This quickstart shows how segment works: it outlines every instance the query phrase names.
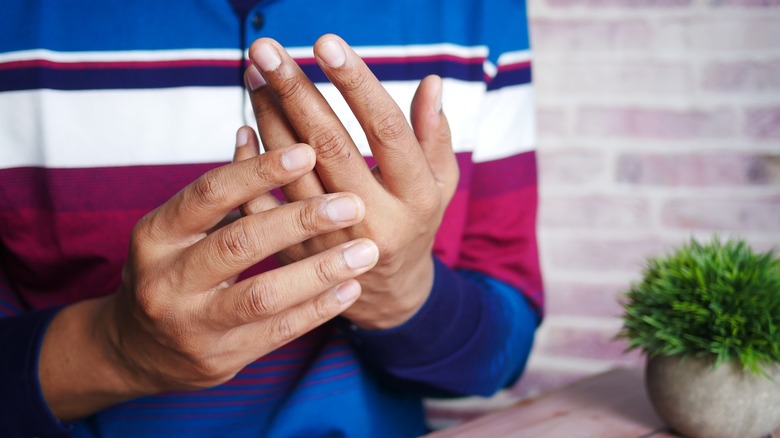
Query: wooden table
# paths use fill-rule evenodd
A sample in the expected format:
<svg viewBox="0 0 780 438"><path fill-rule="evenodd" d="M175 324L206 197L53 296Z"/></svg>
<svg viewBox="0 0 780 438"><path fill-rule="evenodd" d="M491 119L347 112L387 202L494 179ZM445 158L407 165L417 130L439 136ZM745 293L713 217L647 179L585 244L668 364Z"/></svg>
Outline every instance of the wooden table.
<svg viewBox="0 0 780 438"><path fill-rule="evenodd" d="M653 410L644 388L642 369L616 369L575 383L532 399L522 401L506 409L487 415L457 426L432 433L427 436L433 438L456 437L547 437L652 438L668 438L677 436L670 432ZM780 437L779 430L774 436Z"/></svg>

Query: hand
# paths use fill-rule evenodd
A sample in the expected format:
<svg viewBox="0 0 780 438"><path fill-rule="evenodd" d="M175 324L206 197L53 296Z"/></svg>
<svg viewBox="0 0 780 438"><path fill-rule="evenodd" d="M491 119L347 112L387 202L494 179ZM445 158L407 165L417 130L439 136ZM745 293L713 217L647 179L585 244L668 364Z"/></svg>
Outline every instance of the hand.
<svg viewBox="0 0 780 438"><path fill-rule="evenodd" d="M360 296L360 284L353 278L374 266L379 255L375 243L365 238L340 244L292 264L234 283L236 276L250 266L284 248L323 233L332 232L361 222L365 209L360 197L346 193L318 196L281 206L268 202L266 208L222 226L218 226L230 211L251 199L271 199L270 189L292 182L314 168L315 152L307 145L294 145L209 171L138 222L132 234L130 252L118 293L104 299L93 330L103 353L93 356L106 358L134 397L169 390L212 387L228 380L249 363L341 313ZM62 352L58 345L74 345L59 338L78 320L66 307L47 335L44 347L41 379L47 401L60 418L78 417L118 400L107 396L81 397L73 404L73 380L63 382L70 358L84 360L75 354ZM238 139L247 138L248 128L241 128ZM81 354L89 354L87 346Z"/></svg>
<svg viewBox="0 0 780 438"><path fill-rule="evenodd" d="M283 263L291 263L322 251L332 245L359 237L369 238L377 243L380 251L379 262L373 270L359 278L364 291L359 301L343 314L363 328L379 329L397 326L410 318L425 303L433 282L432 244L445 210L454 193L459 175L446 118L441 110L442 80L435 76L426 77L419 86L412 103L410 128L402 112L359 56L342 40L334 35L325 35L314 45L314 54L320 66L347 102L366 134L378 167L370 170L344 127L326 101L293 60L277 42L266 38L257 41L249 48L253 65L248 69L246 79L264 147L271 151L300 141L311 145L317 153L317 170L282 188L286 198L292 202L327 193L346 191L356 193L366 204L366 218L360 224L311 239L282 251L279 256ZM249 149L237 151L236 162L254 155L258 151ZM243 208L250 214L254 209L251 202Z"/></svg>

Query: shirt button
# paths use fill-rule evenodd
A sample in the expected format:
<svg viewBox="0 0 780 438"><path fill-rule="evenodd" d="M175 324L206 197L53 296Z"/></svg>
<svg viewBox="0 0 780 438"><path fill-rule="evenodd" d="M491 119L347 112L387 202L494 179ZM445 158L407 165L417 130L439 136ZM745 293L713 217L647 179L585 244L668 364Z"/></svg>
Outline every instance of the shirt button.
<svg viewBox="0 0 780 438"><path fill-rule="evenodd" d="M255 31L258 31L262 29L265 23L265 19L263 14L260 12L255 12L252 17L251 20L251 24Z"/></svg>

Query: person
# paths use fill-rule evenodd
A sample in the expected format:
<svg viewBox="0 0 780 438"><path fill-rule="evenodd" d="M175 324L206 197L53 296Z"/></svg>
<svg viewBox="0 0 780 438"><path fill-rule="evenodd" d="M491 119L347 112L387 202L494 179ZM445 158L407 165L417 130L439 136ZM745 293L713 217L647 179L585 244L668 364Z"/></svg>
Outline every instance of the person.
<svg viewBox="0 0 780 438"><path fill-rule="evenodd" d="M544 307L535 235L537 197L529 50L524 3L516 0L392 3L219 0L192 2L57 1L33 3L16 0L6 3L0 21L0 295L0 425L4 436L418 436L426 431L421 397L492 393L514 382L523 370ZM264 153L252 128L238 128L232 164L225 143L238 126L255 117Z"/></svg>

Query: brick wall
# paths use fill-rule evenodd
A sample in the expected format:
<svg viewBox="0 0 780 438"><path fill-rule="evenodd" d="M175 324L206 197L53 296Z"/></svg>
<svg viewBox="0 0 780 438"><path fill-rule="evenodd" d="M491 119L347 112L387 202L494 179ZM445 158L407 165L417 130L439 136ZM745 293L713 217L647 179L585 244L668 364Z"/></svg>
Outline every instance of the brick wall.
<svg viewBox="0 0 780 438"><path fill-rule="evenodd" d="M542 327L526 375L511 392L521 398L621 364L634 364L643 360L639 354L623 354L624 344L612 340L621 325L617 295L638 277L643 260L693 236L706 237L713 233L744 236L760 250L780 245L780 0L531 0L530 11L538 110L539 160L541 185L540 244L548 298L548 316Z"/></svg>
<svg viewBox="0 0 780 438"><path fill-rule="evenodd" d="M432 426L449 425L615 366L638 364L644 359L638 353L624 354L624 343L612 340L621 326L617 296L639 277L644 258L665 251L693 236L706 238L714 232L744 237L761 251L780 244L780 0L529 0L537 103L541 203L539 235L549 308L525 375L515 387L491 399L428 403Z"/></svg>

